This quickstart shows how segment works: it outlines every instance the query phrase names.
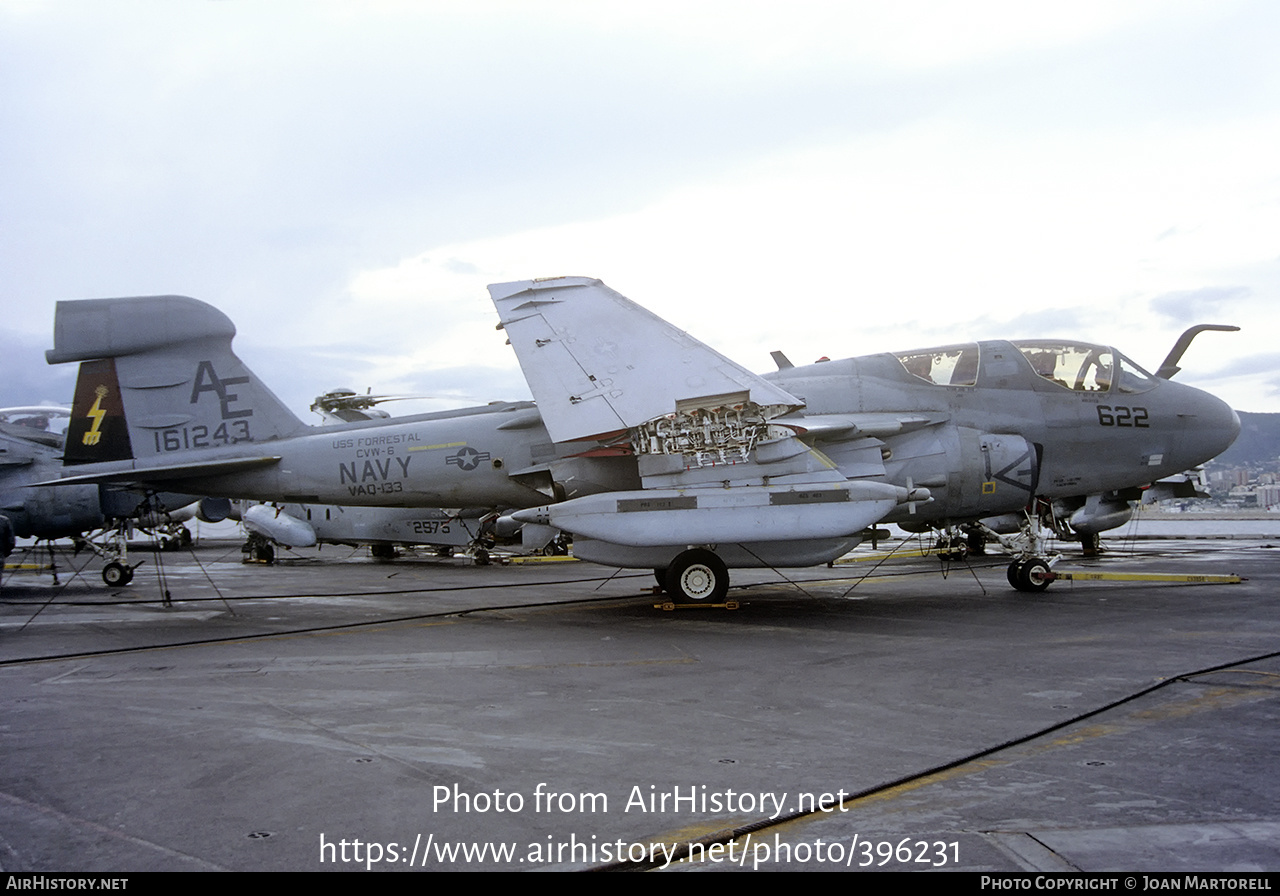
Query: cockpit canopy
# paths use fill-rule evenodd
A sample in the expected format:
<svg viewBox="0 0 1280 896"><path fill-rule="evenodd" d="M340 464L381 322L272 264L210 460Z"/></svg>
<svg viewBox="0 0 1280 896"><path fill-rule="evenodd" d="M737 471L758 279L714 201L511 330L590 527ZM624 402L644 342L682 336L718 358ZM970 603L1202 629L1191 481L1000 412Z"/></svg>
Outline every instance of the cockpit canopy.
<svg viewBox="0 0 1280 896"><path fill-rule="evenodd" d="M1083 343L1070 343L1047 340L1022 340L1012 342L1023 354L1039 376L1073 391L1094 392L1120 391L1126 393L1146 392L1156 384L1155 378L1130 359L1109 347Z"/></svg>
<svg viewBox="0 0 1280 896"><path fill-rule="evenodd" d="M1011 343L1024 355L1038 376L1069 390L1083 392L1106 392L1114 390L1126 393L1144 392L1156 386L1156 379L1127 357L1106 346L1049 340L1022 340ZM980 353L978 343L968 343L900 353L895 355L906 370L916 377L932 384L946 386L972 386L977 383Z"/></svg>
<svg viewBox="0 0 1280 896"><path fill-rule="evenodd" d="M977 383L979 347L975 342L970 344L946 346L897 354L898 361L914 376L936 385L963 386L973 386Z"/></svg>
<svg viewBox="0 0 1280 896"><path fill-rule="evenodd" d="M42 433L64 434L69 424L71 409L58 406L45 406L31 406L0 408L0 423L21 426Z"/></svg>

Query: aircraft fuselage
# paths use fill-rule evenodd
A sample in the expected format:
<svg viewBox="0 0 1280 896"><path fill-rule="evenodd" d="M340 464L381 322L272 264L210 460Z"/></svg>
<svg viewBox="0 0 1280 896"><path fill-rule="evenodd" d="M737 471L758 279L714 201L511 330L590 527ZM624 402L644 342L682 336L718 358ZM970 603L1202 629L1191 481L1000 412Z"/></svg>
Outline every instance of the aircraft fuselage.
<svg viewBox="0 0 1280 896"><path fill-rule="evenodd" d="M545 473L529 472L530 467L555 455L551 442L530 402L487 409L319 427L289 437L191 449L198 439L209 440L213 427L199 424L155 430L152 439L136 440L134 468L142 469L164 464L169 453L188 469L165 482L166 487L225 497L306 503L401 507L528 506L548 500L536 486L551 482ZM189 468L202 462L262 457L279 457L278 462L250 469L196 476Z"/></svg>
<svg viewBox="0 0 1280 896"><path fill-rule="evenodd" d="M1240 430L1238 418L1228 405L1204 391L1150 375L1107 347L1067 343L986 341L896 355L888 353L785 369L765 376L807 402L800 418L818 415L890 414L922 421L917 427L879 436L885 473L890 483L929 487L934 499L930 504L896 510L888 519L912 517L922 520L962 518L1021 509L1032 495L1051 498L1094 494L1138 486L1194 468L1227 448ZM952 369L968 368L950 382L936 382L908 371L908 363L949 352L962 358ZM1038 373L1034 365L1051 347L1071 346L1080 365L1063 377L1064 365ZM840 442L820 447L845 470ZM974 353L966 365L963 351Z"/></svg>

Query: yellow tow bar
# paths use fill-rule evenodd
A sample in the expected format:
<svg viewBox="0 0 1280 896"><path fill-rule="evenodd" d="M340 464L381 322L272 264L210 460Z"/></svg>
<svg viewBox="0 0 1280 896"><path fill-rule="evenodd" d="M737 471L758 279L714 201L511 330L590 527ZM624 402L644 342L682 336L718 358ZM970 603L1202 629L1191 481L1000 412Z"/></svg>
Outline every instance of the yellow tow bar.
<svg viewBox="0 0 1280 896"><path fill-rule="evenodd" d="M1135 573L1122 573L1058 570L1053 570L1053 580L1086 581L1161 582L1196 584L1236 584L1246 580L1235 574L1216 575L1198 574Z"/></svg>

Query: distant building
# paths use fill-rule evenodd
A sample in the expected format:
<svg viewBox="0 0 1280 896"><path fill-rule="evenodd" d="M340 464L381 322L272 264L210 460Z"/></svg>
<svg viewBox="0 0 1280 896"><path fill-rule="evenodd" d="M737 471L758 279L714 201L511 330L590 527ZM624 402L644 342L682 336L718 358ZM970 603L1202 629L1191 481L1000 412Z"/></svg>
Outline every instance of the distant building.
<svg viewBox="0 0 1280 896"><path fill-rule="evenodd" d="M1256 491L1257 503L1260 508L1269 509L1280 509L1280 485L1274 484L1260 485Z"/></svg>

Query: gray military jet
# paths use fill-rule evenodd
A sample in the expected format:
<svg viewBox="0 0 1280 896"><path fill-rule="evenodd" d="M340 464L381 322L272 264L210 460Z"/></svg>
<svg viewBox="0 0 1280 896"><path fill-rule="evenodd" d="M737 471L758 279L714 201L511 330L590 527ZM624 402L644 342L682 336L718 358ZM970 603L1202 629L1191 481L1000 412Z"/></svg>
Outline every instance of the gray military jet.
<svg viewBox="0 0 1280 896"><path fill-rule="evenodd" d="M273 562L277 545L288 548L310 547L318 544L367 545L375 559L393 559L401 546L430 546L443 556L451 556L458 551L467 551L479 566L489 563L488 549L495 545L495 523L500 519L498 511L487 508L449 510L438 508L232 501L231 517L240 521L250 535L242 550L252 561ZM329 425L372 420L388 420L390 415L375 406L384 402L424 396L361 395L349 389L334 389L316 398L310 407ZM530 546L539 551L560 533L548 529L543 541ZM521 541L529 541L541 527L530 526ZM503 526L508 530L525 530L519 523Z"/></svg>
<svg viewBox="0 0 1280 896"><path fill-rule="evenodd" d="M532 402L499 403L440 413L310 427L286 408L230 350L235 327L219 310L193 299L170 296L59 302L55 319L55 348L46 353L50 363L81 361L67 441L65 482L131 482L159 488L234 498L298 503L419 507L524 507L543 502L555 494L545 463L556 454Z"/></svg>
<svg viewBox="0 0 1280 896"><path fill-rule="evenodd" d="M1239 432L1235 412L1213 396L1169 380L1178 348L1155 377L1110 347L1064 341L980 342L786 368L763 377L753 374L593 279L574 277L491 285L490 291L537 403L499 404L427 415L309 428L283 406L230 351L234 327L220 311L190 298L164 297L59 302L50 362L82 361L66 454L68 483L126 481L169 490L305 504L521 508L511 518L571 532L576 556L610 565L654 569L671 595L683 600L717 600L725 595L729 567L802 566L826 562L855 547L865 529L885 520L947 529L1003 514L1023 512L1025 524L1014 539L991 531L1015 552L1009 581L1022 590L1040 590L1053 578L1036 507L1039 500L1087 503L1090 495L1110 496L1189 469L1223 451Z"/></svg>
<svg viewBox="0 0 1280 896"><path fill-rule="evenodd" d="M328 544L369 547L372 557L385 560L396 558L399 547L428 547L444 558L465 552L476 565L487 565L491 559L490 550L501 540L505 546L519 538L518 553L565 554L556 530L535 526L511 525L496 511L462 509L374 507L331 505L255 503L244 507L234 506L232 517L240 519L250 536L243 550L254 560L272 562L275 545L291 548Z"/></svg>
<svg viewBox="0 0 1280 896"><path fill-rule="evenodd" d="M0 421L0 556L7 557L14 548L17 537L56 538L73 535L101 527L104 519L97 485L89 485L65 489L37 487L36 483L56 476L60 466L63 436L48 426L48 421L67 416L65 408L6 408Z"/></svg>
<svg viewBox="0 0 1280 896"><path fill-rule="evenodd" d="M128 561L124 527L135 524L148 529L162 530L196 513L191 495L153 494L89 483L67 487L47 484L61 472L65 436L59 425L68 422L69 409L49 406L0 408L0 557L8 557L15 547L17 538L33 538L50 541L69 537L79 539L78 545L92 549L106 560L102 573L103 581L110 586L126 585L132 579L134 568ZM103 529L106 537L102 545L81 537ZM183 508L187 517L165 510ZM212 518L201 509L202 519Z"/></svg>
<svg viewBox="0 0 1280 896"><path fill-rule="evenodd" d="M551 437L586 454L610 452L632 458L641 485L516 512L514 519L554 526L574 534L574 555L619 567L652 567L673 597L718 601L728 588L727 567L811 565L832 560L857 544L864 529L882 521L946 529L1007 513L1023 513L1024 526L1016 539L985 529L1016 553L1008 577L1018 590L1042 590L1053 578L1036 507L1041 500L1079 507L1081 528L1107 512L1105 499L1196 466L1228 448L1240 430L1234 410L1207 393L1169 381L1189 338L1180 341L1155 377L1109 346L1057 340L987 341L817 363L758 377L593 279L562 278L493 285L491 294Z"/></svg>

